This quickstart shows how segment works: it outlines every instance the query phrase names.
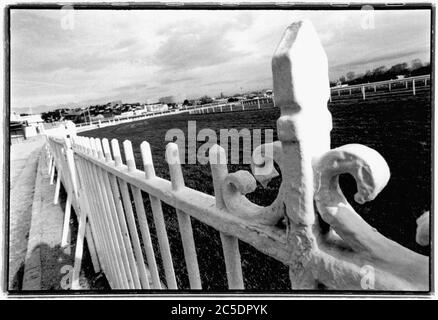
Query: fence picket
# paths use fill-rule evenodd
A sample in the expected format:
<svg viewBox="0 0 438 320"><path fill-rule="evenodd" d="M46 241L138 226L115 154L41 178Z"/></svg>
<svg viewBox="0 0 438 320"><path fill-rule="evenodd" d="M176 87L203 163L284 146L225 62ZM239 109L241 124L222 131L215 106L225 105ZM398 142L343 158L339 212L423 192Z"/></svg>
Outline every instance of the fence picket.
<svg viewBox="0 0 438 320"><path fill-rule="evenodd" d="M179 209L174 209L176 210L185 258L189 279L191 289L202 289L195 245L190 217L188 214ZM178 148L177 144L173 143L169 143L166 148L166 160L168 162L173 191L177 191L184 188L184 182L180 162Z"/></svg>
<svg viewBox="0 0 438 320"><path fill-rule="evenodd" d="M95 195L96 195L97 203L100 208L100 216L104 225L104 229L108 234L108 242L112 249L113 253L112 258L115 263L115 274L118 281L119 289L124 289L128 287L126 286L127 280L126 275L124 271L123 264L120 260L121 254L115 234L113 224L110 218L111 215L105 201L103 191L101 187L103 184L98 173L98 169L96 165L89 163L90 176L94 178L94 186L91 184L91 188L96 190ZM89 146L91 151L91 155L95 158L97 158L97 153L95 144L94 139L88 139Z"/></svg>
<svg viewBox="0 0 438 320"><path fill-rule="evenodd" d="M76 163L78 166L78 170L81 174L80 175L83 179L81 180L83 184L81 186L83 191L80 195L81 199L83 199L83 204L90 214L90 219L95 227L96 234L99 240L98 250L102 254L98 255L103 259L100 259L102 268L107 275L108 281L112 287L116 287L118 283L115 276L114 264L110 263L112 254L108 245L106 234L103 229L101 220L98 213L100 209L96 203L97 199L95 197L93 188L90 188L90 174L85 161L81 157L77 157ZM89 152L85 145L84 139L81 139L81 151L85 153Z"/></svg>
<svg viewBox="0 0 438 320"><path fill-rule="evenodd" d="M135 289L141 289L141 282L137 264L135 258L131 241L129 234L128 228L126 223L126 219L123 207L121 200L121 194L118 186L116 177L108 172L109 183L112 190L113 200L115 204L118 217L120 224L122 235L125 242L125 246L127 250L128 257L129 263L133 277ZM107 139L103 139L102 142L105 157L105 161L108 163L112 162L112 158L110 149L109 144Z"/></svg>
<svg viewBox="0 0 438 320"><path fill-rule="evenodd" d="M83 246L85 234L85 230L87 221L87 216L85 212L82 212L81 216L80 214L78 233L76 243L74 263L71 288L74 290L76 289L80 289L80 285L79 281L81 265L82 265L83 250Z"/></svg>
<svg viewBox="0 0 438 320"><path fill-rule="evenodd" d="M158 239L160 250L165 272L167 288L170 289L178 289L177 285L174 270L167 233L162 210L161 201L156 197L150 194L149 197ZM143 141L140 146L142 159L145 173L145 177L147 180L155 178L155 171L153 165L152 156L149 143Z"/></svg>
<svg viewBox="0 0 438 320"><path fill-rule="evenodd" d="M138 234L133 211L128 187L126 182L120 179L119 182L123 205L125 210L125 213L129 229L133 242L134 250L136 258L138 268L140 276L140 280L142 285L144 289L150 289L149 280L147 274L147 270L145 266L144 261L143 255L141 250L140 241ZM123 165L119 145L117 140L113 139L111 142L113 153L114 159L116 159L115 166L119 167Z"/></svg>
<svg viewBox="0 0 438 320"><path fill-rule="evenodd" d="M66 202L64 217L63 227L61 243L61 247L64 247L69 244L68 241L69 229L69 225L71 213L71 196L72 195L68 194Z"/></svg>
<svg viewBox="0 0 438 320"><path fill-rule="evenodd" d="M103 194L104 204L106 207L107 212L109 212L108 217L111 225L112 231L115 236L116 244L120 253L121 264L123 273L121 277L126 276L126 281L127 288L132 289L134 288L134 282L128 260L128 256L127 251L120 227L120 223L118 218L115 205L113 199L112 191L110 186L108 177L108 173L100 168L95 168L97 169L98 177L102 183L101 187ZM103 152L101 143L100 139L94 139L98 156L99 159L103 161Z"/></svg>
<svg viewBox="0 0 438 320"><path fill-rule="evenodd" d="M87 224L86 231L86 238L92 261L93 267L95 272L98 273L103 269L103 252L100 248L101 244L99 232L97 228L96 223L94 223L93 213L90 209L90 201L84 191L84 183L82 178L81 180L80 169L80 164L74 161L75 158L72 146L70 144L70 149L68 150L67 159L70 168L71 166L71 171L73 186L76 195L76 199L80 208L86 212L90 223ZM75 143L74 138L72 142Z"/></svg>
<svg viewBox="0 0 438 320"><path fill-rule="evenodd" d="M144 208L143 199L140 190L136 187L131 185L131 188L134 199L135 206L143 241L145 247L146 255L152 278L152 281L155 289L161 289L161 282L159 276L154 252L148 224ZM128 171L132 171L136 170L136 168L134 156L131 143L129 140L125 140L123 144L124 148L126 163L127 161Z"/></svg>
<svg viewBox="0 0 438 320"><path fill-rule="evenodd" d="M228 235L220 231L220 236L222 244L226 269L226 271L229 289L244 289L244 285L241 264L241 260L238 241L236 237ZM215 145L209 149L209 159L211 167L216 205L220 209L224 209L225 207L222 194L222 185L224 180L228 173L225 151L222 147Z"/></svg>
<svg viewBox="0 0 438 320"><path fill-rule="evenodd" d="M52 169L49 171L51 172L50 175L50 185L53 185L54 181L55 169L56 165L55 164L55 158L52 162Z"/></svg>
<svg viewBox="0 0 438 320"><path fill-rule="evenodd" d="M61 171L62 171L61 167L58 167L57 174L55 189L54 199L53 202L55 205L58 204L60 190L61 178Z"/></svg>
<svg viewBox="0 0 438 320"><path fill-rule="evenodd" d="M83 159L79 158L77 162L81 165L83 172L85 191L83 196L92 201L88 201L92 214L91 216L95 219L96 225L98 227L100 236L102 240L102 248L105 252L104 261L105 270L109 276L108 279L112 287L117 288L121 288L119 277L120 272L117 267L118 265L114 257L114 250L113 245L109 238L109 233L105 232L108 228L103 220L100 201L97 196L97 192L92 180L92 173L89 163ZM93 154L89 145L89 139L84 138L83 142L84 146L84 152L89 155Z"/></svg>

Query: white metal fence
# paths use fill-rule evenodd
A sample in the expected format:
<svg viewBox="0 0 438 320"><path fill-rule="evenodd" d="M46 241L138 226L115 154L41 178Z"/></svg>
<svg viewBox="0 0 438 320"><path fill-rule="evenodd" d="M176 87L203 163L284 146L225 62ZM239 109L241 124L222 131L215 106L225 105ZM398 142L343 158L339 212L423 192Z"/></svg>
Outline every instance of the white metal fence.
<svg viewBox="0 0 438 320"><path fill-rule="evenodd" d="M161 203L166 203L175 209L191 289L202 289L191 220L195 219L212 227L220 233L229 289L244 289L244 277L239 249L239 241L246 242L261 252L289 266L292 289L314 289L318 288L360 290L428 290L429 261L427 257L415 253L386 238L365 222L347 202L338 184L338 175L349 172L356 179L358 191L354 199L360 203L374 199L389 180L389 170L385 161L377 152L365 146L354 144L330 150L331 115L326 108L330 93L327 71L327 58L310 22L297 22L287 29L273 58L274 89L276 104L282 111L277 124L279 141L256 148L253 155L253 175L246 171L228 172L224 149L217 145L210 148L209 155L214 187L214 197L185 186L177 144L169 143L166 149L166 159L169 167L170 181L156 176L149 144L144 141L139 148L144 170L136 169L131 141L123 141L124 158L121 153L118 141L74 136L69 138L48 137L51 173L58 172L55 202L59 194L58 183L63 182L67 193L66 221L63 233L63 245L67 240L70 203L78 214L79 226L75 256L73 288L78 288L84 239L86 237L95 270L102 270L113 289L178 289ZM255 190L257 180L263 184L279 174L271 164L278 163L282 173L282 183L276 200L268 207L259 206L249 201L244 195ZM142 191L148 196L159 243L159 252L154 252L143 200ZM156 260L160 254L164 269L164 278L160 278ZM309 73L319 81L307 82ZM278 227L279 220L284 220L286 228ZM311 66L311 70L296 67L301 65ZM324 222L329 228L321 228Z"/></svg>

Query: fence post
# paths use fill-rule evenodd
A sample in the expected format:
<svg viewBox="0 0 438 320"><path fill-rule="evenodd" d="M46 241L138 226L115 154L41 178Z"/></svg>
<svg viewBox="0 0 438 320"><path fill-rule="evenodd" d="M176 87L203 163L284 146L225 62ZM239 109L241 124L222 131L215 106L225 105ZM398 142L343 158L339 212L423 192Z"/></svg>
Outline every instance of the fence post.
<svg viewBox="0 0 438 320"><path fill-rule="evenodd" d="M413 95L417 95L416 94L415 79L413 79L412 83L413 91Z"/></svg>
<svg viewBox="0 0 438 320"><path fill-rule="evenodd" d="M362 86L362 92L363 100L365 100L366 99L365 86Z"/></svg>
<svg viewBox="0 0 438 320"><path fill-rule="evenodd" d="M281 109L281 115L277 122L278 137L281 142L282 174L282 180L287 182L282 185L285 196L283 200L286 217L288 224L287 241L290 248L292 262L289 266L289 273L291 284L294 289L315 289L316 285L315 279L308 267L311 263L310 257L316 243L315 237L312 230L315 221L314 200L314 179L311 161L320 156L330 149L330 131L332 126L330 113L327 108L327 102L330 88L327 74L328 66L326 54L311 23L307 21L298 21L287 28L274 54L272 61L273 87L276 104ZM306 86L293 86L293 79L306 79L309 71L298 66L311 65L313 76L319 79L316 86L310 83ZM311 127L319 130L305 130ZM292 79L287 81L283 79Z"/></svg>

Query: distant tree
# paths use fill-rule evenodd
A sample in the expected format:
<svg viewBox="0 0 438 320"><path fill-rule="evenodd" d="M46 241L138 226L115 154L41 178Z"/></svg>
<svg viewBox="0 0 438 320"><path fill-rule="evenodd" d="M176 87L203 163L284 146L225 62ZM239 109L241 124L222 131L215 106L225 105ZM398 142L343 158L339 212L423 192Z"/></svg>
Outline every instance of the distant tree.
<svg viewBox="0 0 438 320"><path fill-rule="evenodd" d="M387 68L384 66L380 66L374 69L373 69L370 81L381 81L386 80L390 78L387 74Z"/></svg>
<svg viewBox="0 0 438 320"><path fill-rule="evenodd" d="M49 116L48 112L43 112L42 114L41 112L41 117L44 122L50 122L51 120L50 116Z"/></svg>
<svg viewBox="0 0 438 320"><path fill-rule="evenodd" d="M202 96L200 99L200 103L201 105L206 104L213 102L213 99L210 97L206 95Z"/></svg>
<svg viewBox="0 0 438 320"><path fill-rule="evenodd" d="M409 71L407 63L398 63L400 64L393 65L387 72L390 77L393 78L398 75L403 75L409 73Z"/></svg>
<svg viewBox="0 0 438 320"><path fill-rule="evenodd" d="M430 63L425 63L423 66L415 69L413 68L411 69L410 76L414 76L430 74L431 72L431 70Z"/></svg>
<svg viewBox="0 0 438 320"><path fill-rule="evenodd" d="M230 103L239 101L238 100L238 99L234 97L230 97L229 99L228 97L228 102Z"/></svg>
<svg viewBox="0 0 438 320"><path fill-rule="evenodd" d="M61 114L60 116L59 111L47 111L49 112L44 112L41 114L41 118L46 122L50 122L59 121L61 118Z"/></svg>
<svg viewBox="0 0 438 320"><path fill-rule="evenodd" d="M373 73L369 68L365 73L364 78L368 78L372 77Z"/></svg>
<svg viewBox="0 0 438 320"><path fill-rule="evenodd" d="M353 71L349 71L346 75L346 76L348 80L349 81L350 81L354 80L355 76L355 73Z"/></svg>
<svg viewBox="0 0 438 320"><path fill-rule="evenodd" d="M341 76L339 79L339 80L341 83L345 83L346 81L346 80L345 76Z"/></svg>
<svg viewBox="0 0 438 320"><path fill-rule="evenodd" d="M376 68L373 70L373 75L376 76L382 75L386 73L387 72L387 68L385 66L381 66Z"/></svg>
<svg viewBox="0 0 438 320"><path fill-rule="evenodd" d="M183 103L184 106L186 106L190 105L190 103L188 99L185 99Z"/></svg>
<svg viewBox="0 0 438 320"><path fill-rule="evenodd" d="M414 70L419 69L423 67L423 64L421 60L417 58L411 61L411 70Z"/></svg>

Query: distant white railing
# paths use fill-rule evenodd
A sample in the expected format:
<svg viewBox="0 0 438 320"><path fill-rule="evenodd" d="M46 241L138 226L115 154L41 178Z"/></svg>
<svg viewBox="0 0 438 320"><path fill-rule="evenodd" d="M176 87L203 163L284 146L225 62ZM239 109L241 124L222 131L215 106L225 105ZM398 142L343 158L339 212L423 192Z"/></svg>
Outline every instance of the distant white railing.
<svg viewBox="0 0 438 320"><path fill-rule="evenodd" d="M233 102L221 104L208 104L197 106L189 110L189 114L204 114L222 112L244 111L247 110L258 110L266 108L270 108L274 107L274 100L270 97L265 97L261 98L259 97L254 99L242 100L237 102Z"/></svg>
<svg viewBox="0 0 438 320"><path fill-rule="evenodd" d="M417 91L429 86L430 86L430 75L420 75L422 76L417 76L399 79L388 80L376 82L366 83L354 85L348 85L344 87L334 87L330 88L331 91L330 100L332 102L332 98L337 96L340 97L342 93L348 92L348 96L351 96L354 91L359 91L363 100L366 100L367 96L366 92L371 88L371 92L370 96L378 96L377 92L379 88L386 88L385 93L391 93L393 89L393 85L398 84L402 84L405 86L401 89L397 89L396 92L399 93L411 93L412 95L416 95Z"/></svg>
<svg viewBox="0 0 438 320"><path fill-rule="evenodd" d="M245 242L267 255L289 266L292 289L316 289L321 287L338 290L392 290L427 291L429 287L429 259L386 238L364 221L346 200L338 184L338 175L348 172L356 179L358 191L354 199L359 203L373 200L385 186L389 178L389 168L379 153L365 146L353 144L330 150L331 116L326 106L330 93L326 55L310 22L296 22L287 29L272 60L275 101L282 113L277 123L279 141L255 148L253 155L252 174L246 171L228 172L224 149L217 145L210 149L209 156L214 188L214 197L185 186L177 144L169 143L166 149L166 157L170 173L170 181L156 176L149 144L145 142L139 145L144 171L136 168L132 146L129 140L123 142L125 163L123 163L118 141L83 137L48 138L48 151L53 162L52 173L56 170L78 215L79 224L73 280L73 289L78 288L84 238L87 237L95 269L103 271L113 289L178 289L162 209L163 202L174 208L177 215L191 290L202 288L191 222L193 218L220 231L229 289L245 289L238 240ZM258 181L264 185L279 174L272 165L277 162L282 172L282 182L276 200L268 207L259 206L249 201L244 195L255 190ZM141 191L148 195L158 238L160 252L154 252ZM155 260L160 253L164 267L165 279L160 278ZM285 228L278 226L281 219L285 224ZM308 81L308 74L312 74L312 81ZM65 226L63 240L68 230ZM145 256L142 251L141 242L144 246Z"/></svg>
<svg viewBox="0 0 438 320"><path fill-rule="evenodd" d="M94 121L87 123L76 124L77 132L83 132L104 127L118 125L125 123L140 121L147 119L165 116L169 115L173 115L186 112L186 110L170 110L168 111L158 112L154 113L150 113L142 115L126 116L127 117L110 118Z"/></svg>

